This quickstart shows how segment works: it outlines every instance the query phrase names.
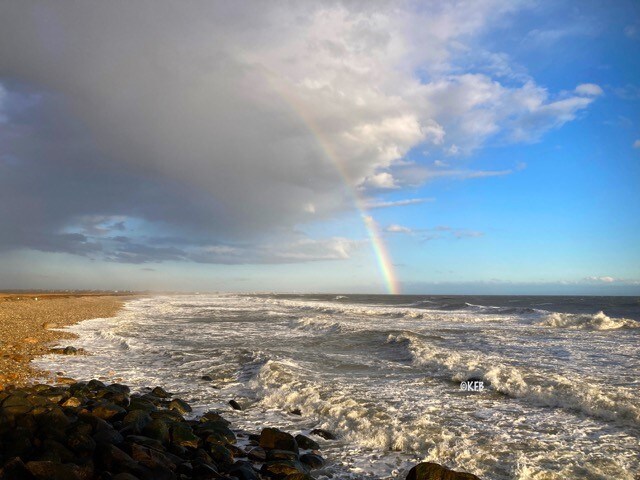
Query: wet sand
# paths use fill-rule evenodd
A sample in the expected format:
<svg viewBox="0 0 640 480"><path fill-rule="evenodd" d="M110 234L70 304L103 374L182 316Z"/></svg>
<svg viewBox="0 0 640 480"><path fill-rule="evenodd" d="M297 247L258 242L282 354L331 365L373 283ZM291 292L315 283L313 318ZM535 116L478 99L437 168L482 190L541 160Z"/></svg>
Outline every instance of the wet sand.
<svg viewBox="0 0 640 480"><path fill-rule="evenodd" d="M57 294L53 293L41 294L0 294L0 391L9 385L23 386L43 377L44 373L31 367L30 362L36 356L48 353L55 342L62 339L72 340L74 335L54 329L66 326L92 318L102 318L114 316L126 300L134 296L127 294Z"/></svg>

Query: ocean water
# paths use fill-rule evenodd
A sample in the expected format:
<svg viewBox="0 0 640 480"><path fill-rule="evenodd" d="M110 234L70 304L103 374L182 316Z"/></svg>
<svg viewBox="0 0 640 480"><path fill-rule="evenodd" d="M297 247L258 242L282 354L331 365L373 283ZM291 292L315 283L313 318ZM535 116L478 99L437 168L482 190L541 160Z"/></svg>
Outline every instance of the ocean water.
<svg viewBox="0 0 640 480"><path fill-rule="evenodd" d="M79 379L101 378L140 387L161 385L193 404L196 414L212 408L222 410L235 426L254 432L265 426L277 426L293 433L324 427L340 435L338 441L320 441L329 465L315 475L321 479L402 479L410 466L425 459L477 474L484 479L635 479L640 466L640 299L627 297L519 297L311 295L218 295L162 296L132 300L116 318L90 320L69 328L81 337L72 343L91 352L86 356L49 355L38 360L39 366ZM462 390L461 381L483 381L483 391ZM227 401L237 399L245 410L232 411ZM289 413L298 408L303 415Z"/></svg>

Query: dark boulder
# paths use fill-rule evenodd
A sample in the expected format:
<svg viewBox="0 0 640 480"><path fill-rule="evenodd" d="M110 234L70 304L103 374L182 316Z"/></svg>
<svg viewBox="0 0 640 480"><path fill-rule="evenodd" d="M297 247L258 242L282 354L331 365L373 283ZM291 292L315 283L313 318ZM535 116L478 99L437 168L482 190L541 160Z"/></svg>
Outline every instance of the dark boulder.
<svg viewBox="0 0 640 480"><path fill-rule="evenodd" d="M37 458L42 461L49 461L59 463L71 463L74 459L74 454L65 446L61 443L51 439L44 439L40 448L42 452Z"/></svg>
<svg viewBox="0 0 640 480"><path fill-rule="evenodd" d="M98 466L105 470L113 472L119 472L131 467L136 463L134 461L129 455L119 448L110 444L99 444L96 449L95 459Z"/></svg>
<svg viewBox="0 0 640 480"><path fill-rule="evenodd" d="M113 476L111 480L140 480L139 478L129 473L123 472Z"/></svg>
<svg viewBox="0 0 640 480"><path fill-rule="evenodd" d="M297 453L292 451L286 450L270 449L266 451L266 461L285 460L289 460L294 461L300 459Z"/></svg>
<svg viewBox="0 0 640 480"><path fill-rule="evenodd" d="M83 455L92 453L96 447L96 441L88 434L77 431L68 436L67 441L67 446L75 453L79 455Z"/></svg>
<svg viewBox="0 0 640 480"><path fill-rule="evenodd" d="M0 477L4 480L35 480L35 478L28 469L20 457L15 457L5 463L2 469L0 469Z"/></svg>
<svg viewBox="0 0 640 480"><path fill-rule="evenodd" d="M194 435L192 430L188 424L181 423L177 423L171 427L170 433L172 445L176 445L188 448L192 448L194 449L198 448L199 443L200 439L198 436Z"/></svg>
<svg viewBox="0 0 640 480"><path fill-rule="evenodd" d="M147 399L135 396L130 397L129 410L143 410L149 412L154 411L158 408L155 404Z"/></svg>
<svg viewBox="0 0 640 480"><path fill-rule="evenodd" d="M321 429L312 429L310 433L321 437L327 440L334 440L337 438L336 435L331 432L327 430Z"/></svg>
<svg viewBox="0 0 640 480"><path fill-rule="evenodd" d="M104 420L111 421L111 422L122 419L127 415L127 411L122 407L113 403L102 403L95 407L92 411L93 415Z"/></svg>
<svg viewBox="0 0 640 480"><path fill-rule="evenodd" d="M170 440L170 430L165 421L158 419L154 419L145 426L142 433L146 436L157 440L164 444L169 444Z"/></svg>
<svg viewBox="0 0 640 480"><path fill-rule="evenodd" d="M232 452L228 449L223 446L219 445L209 445L209 454L213 461L220 465L231 465L234 461Z"/></svg>
<svg viewBox="0 0 640 480"><path fill-rule="evenodd" d="M267 449L289 450L298 453L298 445L294 437L290 434L275 428L266 428L261 431L259 442L260 447Z"/></svg>
<svg viewBox="0 0 640 480"><path fill-rule="evenodd" d="M117 431L113 429L101 429L92 436L93 439L96 443L96 445L102 444L106 444L119 445L124 442L124 437Z"/></svg>
<svg viewBox="0 0 640 480"><path fill-rule="evenodd" d="M184 401L180 399L176 398L171 401L168 408L171 410L174 410L178 412L183 415L192 411L192 408Z"/></svg>
<svg viewBox="0 0 640 480"><path fill-rule="evenodd" d="M261 468L260 473L271 478L282 479L292 474L308 473L307 467L298 461L279 460L264 463Z"/></svg>
<svg viewBox="0 0 640 480"><path fill-rule="evenodd" d="M235 410L243 410L242 406L235 400L233 399L228 402L231 407Z"/></svg>
<svg viewBox="0 0 640 480"><path fill-rule="evenodd" d="M163 450L164 446L160 441L148 437L137 435L130 435L126 437L126 443L130 445L131 444L136 444L141 445L158 450Z"/></svg>
<svg viewBox="0 0 640 480"><path fill-rule="evenodd" d="M219 412L213 411L208 411L201 417L199 421L202 423L207 422L214 422L223 423L228 426L231 423L225 419L221 416Z"/></svg>
<svg viewBox="0 0 640 480"><path fill-rule="evenodd" d="M247 451L247 457L251 460L257 462L262 462L266 461L266 452L263 448L259 447L255 447L250 449Z"/></svg>
<svg viewBox="0 0 640 480"><path fill-rule="evenodd" d="M33 477L39 480L81 480L77 466L70 464L64 464L48 461L31 461L26 463L26 467L27 469Z"/></svg>
<svg viewBox="0 0 640 480"><path fill-rule="evenodd" d="M249 462L239 461L232 466L228 469L228 473L234 476L239 480L259 480L260 478L257 473L257 472Z"/></svg>
<svg viewBox="0 0 640 480"><path fill-rule="evenodd" d="M319 450L320 446L317 442L310 438L301 434L297 434L295 438L299 447L303 449L315 450Z"/></svg>
<svg viewBox="0 0 640 480"><path fill-rule="evenodd" d="M127 433L139 434L143 431L144 427L152 421L151 417L146 410L139 409L135 409L128 412L123 419L123 425L129 428L128 429Z"/></svg>
<svg viewBox="0 0 640 480"><path fill-rule="evenodd" d="M130 450L130 454L132 459L146 466L154 471L163 470L168 470L172 471L176 469L176 464L169 459L166 455L159 451L142 445L132 444Z"/></svg>
<svg viewBox="0 0 640 480"><path fill-rule="evenodd" d="M158 386L154 388L153 388L151 392L151 394L157 397L162 399L166 399L171 397L171 394L167 392L162 388Z"/></svg>
<svg viewBox="0 0 640 480"><path fill-rule="evenodd" d="M2 403L2 411L5 416L12 417L18 415L25 414L33 410L33 406L28 400L26 395L18 394L13 394L6 397Z"/></svg>
<svg viewBox="0 0 640 480"><path fill-rule="evenodd" d="M319 455L315 454L304 454L300 457L300 461L310 467L312 470L317 469L322 467L325 463L324 458Z"/></svg>
<svg viewBox="0 0 640 480"><path fill-rule="evenodd" d="M106 385L102 382L96 379L92 379L86 384L86 388L90 391L96 392L100 390L106 389Z"/></svg>
<svg viewBox="0 0 640 480"><path fill-rule="evenodd" d="M409 472L405 480L480 480L479 477L469 473L456 472L438 464L429 462L423 462L413 467Z"/></svg>

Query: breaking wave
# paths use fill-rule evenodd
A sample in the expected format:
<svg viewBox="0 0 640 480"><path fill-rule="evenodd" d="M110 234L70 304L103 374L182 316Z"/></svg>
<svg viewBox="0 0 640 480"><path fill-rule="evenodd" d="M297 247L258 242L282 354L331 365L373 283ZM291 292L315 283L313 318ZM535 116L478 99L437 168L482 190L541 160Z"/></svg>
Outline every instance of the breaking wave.
<svg viewBox="0 0 640 480"><path fill-rule="evenodd" d="M537 324L540 326L595 330L612 330L624 328L640 328L640 322L634 320L621 318L613 318L606 315L602 310L595 314L577 314L559 313L555 312L547 315Z"/></svg>
<svg viewBox="0 0 640 480"><path fill-rule="evenodd" d="M407 332L400 335L389 335L388 343L398 343L407 348L413 357L414 366L426 367L435 375L444 376L455 383L471 379L484 381L490 389L513 398L524 400L538 406L556 407L579 412L597 418L635 426L640 425L640 404L635 393L628 389L607 385L605 391L597 381L585 377L571 378L556 373L544 371L531 367L509 365L504 359L490 355L462 352L441 348L413 333Z"/></svg>

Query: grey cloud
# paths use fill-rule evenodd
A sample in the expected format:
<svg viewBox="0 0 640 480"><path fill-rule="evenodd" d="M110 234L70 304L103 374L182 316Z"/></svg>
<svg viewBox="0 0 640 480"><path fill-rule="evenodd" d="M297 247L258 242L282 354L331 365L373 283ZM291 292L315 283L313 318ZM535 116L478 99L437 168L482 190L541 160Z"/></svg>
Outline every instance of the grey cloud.
<svg viewBox="0 0 640 480"><path fill-rule="evenodd" d="M529 80L519 87L507 87L485 75L464 75L454 68L450 44L470 40L496 18L519 7L518 3L493 0L475 2L470 15L466 3L429 2L412 12L410 2L399 8L395 2L174 2L162 0L149 5L118 0L107 2L38 2L11 0L0 3L0 251L21 248L92 255L120 262L142 263L151 261L282 262L345 258L351 247L332 238L304 243L294 234L295 226L324 220L353 208L349 190L359 187L366 197L387 186L408 187L401 180L402 158L412 149L478 148L489 136L517 132L516 139L527 139L570 120L594 99L575 96L557 100ZM370 209L420 203L428 199L391 200L370 200ZM202 250L208 245L230 245L242 252L236 256ZM425 85L414 75L417 70L430 72L434 80ZM479 105L471 100L479 96L485 99ZM252 256L244 244L258 252Z"/></svg>

